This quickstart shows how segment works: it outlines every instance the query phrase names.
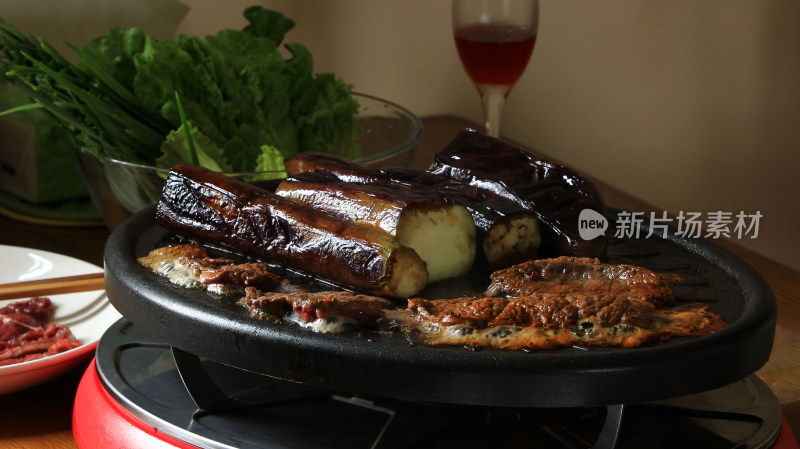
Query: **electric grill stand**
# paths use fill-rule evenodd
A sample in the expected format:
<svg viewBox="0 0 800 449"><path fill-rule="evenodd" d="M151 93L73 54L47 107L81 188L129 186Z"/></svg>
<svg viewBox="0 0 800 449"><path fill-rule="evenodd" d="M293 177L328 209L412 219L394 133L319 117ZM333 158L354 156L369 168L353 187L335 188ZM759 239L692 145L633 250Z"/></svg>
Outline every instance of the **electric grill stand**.
<svg viewBox="0 0 800 449"><path fill-rule="evenodd" d="M552 449L622 449L654 446L640 443L655 439L673 447L698 447L768 449L777 440L782 428L781 408L774 393L754 374L720 388L663 400L616 405L571 407L515 407L448 404L404 400L318 387L282 379L224 364L185 351L152 338L122 318L110 328L99 342L94 370L98 384L115 403L157 434L168 435L194 447L214 449L280 447L316 447L395 449L445 443L445 447L463 447L473 440L458 437L460 433L487 439L480 442L491 444L502 433ZM78 407L82 414L77 421L97 426L96 416L106 416L109 410ZM309 430L324 442L304 439ZM108 435L117 432L116 427L108 429ZM85 446L100 449L104 446Z"/></svg>
<svg viewBox="0 0 800 449"><path fill-rule="evenodd" d="M225 394L207 373L200 357L172 346L171 351L178 372L187 392L198 407L197 413L202 414L217 411L223 408L247 405ZM621 429L624 405L607 405L607 414L600 434L590 449L614 449ZM386 422L369 449L384 449L380 441L395 420L396 412L388 408L379 406L372 401L356 396L332 393L328 393L332 399L344 402L388 415ZM261 404L297 399L326 393L314 388L302 388L285 381L278 381L273 384L274 390L269 393L277 395L269 399L260 398ZM556 430L547 430L556 438L565 440L566 448L576 447L566 441L575 437ZM287 387L291 390L287 396Z"/></svg>
<svg viewBox="0 0 800 449"><path fill-rule="evenodd" d="M620 436L625 412L631 410L655 415L666 414L718 419L725 421L744 421L758 424L764 441L772 441L778 436L774 425L767 424L781 421L780 408L775 406L776 399L770 390L761 384L746 380L747 386L755 396L768 399L756 402L752 408L746 411L720 408L718 404L709 406L706 399L689 396L641 404L617 404L605 406L605 417L602 428L596 440L590 445L564 427L554 426L543 427L553 438L562 442L564 448L615 449ZM386 420L370 449L385 449L382 439L394 425L404 429L402 412L381 406L370 400L352 394L338 393L281 380L260 374L255 374L268 380L257 399L258 405L297 400L315 396L323 396L386 415ZM225 393L209 375L201 357L171 346L171 351L178 372L187 392L197 406L196 416L217 412L221 409L254 405L251 400L240 400Z"/></svg>

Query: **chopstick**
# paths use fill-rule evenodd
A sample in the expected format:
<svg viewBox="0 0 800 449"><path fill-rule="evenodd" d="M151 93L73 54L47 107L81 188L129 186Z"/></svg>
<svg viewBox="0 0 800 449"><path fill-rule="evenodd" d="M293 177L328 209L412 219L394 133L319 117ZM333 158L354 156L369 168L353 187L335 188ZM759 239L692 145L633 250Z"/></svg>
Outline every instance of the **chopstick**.
<svg viewBox="0 0 800 449"><path fill-rule="evenodd" d="M12 283L0 284L0 300L70 293L98 290L105 289L104 278L103 272L90 274L70 276Z"/></svg>

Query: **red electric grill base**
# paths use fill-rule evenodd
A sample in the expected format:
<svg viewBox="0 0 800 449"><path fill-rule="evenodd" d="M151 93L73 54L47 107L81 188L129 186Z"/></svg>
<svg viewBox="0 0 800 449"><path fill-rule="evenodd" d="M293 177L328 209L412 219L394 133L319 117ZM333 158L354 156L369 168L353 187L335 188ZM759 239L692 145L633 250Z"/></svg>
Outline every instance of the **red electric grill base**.
<svg viewBox="0 0 800 449"><path fill-rule="evenodd" d="M77 392L72 429L80 449L233 447L286 448L428 448L471 447L470 442L485 444L504 441L496 435L505 435L508 441L490 447L529 447L564 448L612 447L616 449L668 447L800 449L773 393L754 375L727 387L680 399L626 405L619 430L611 443L599 441L609 420L606 415L620 409L602 407L530 409L406 403L391 399L358 397L284 382L198 358L203 375L221 384L201 392L189 393L180 376L193 376L178 371L172 348L147 337L124 319L113 326L101 340L96 358L84 375ZM334 422L332 428L315 435L312 428L326 419ZM208 408L217 392L229 394L228 399ZM408 422L411 415L430 421ZM674 441L687 435L692 440ZM436 414L454 417L444 420ZM198 409L197 402L208 405Z"/></svg>

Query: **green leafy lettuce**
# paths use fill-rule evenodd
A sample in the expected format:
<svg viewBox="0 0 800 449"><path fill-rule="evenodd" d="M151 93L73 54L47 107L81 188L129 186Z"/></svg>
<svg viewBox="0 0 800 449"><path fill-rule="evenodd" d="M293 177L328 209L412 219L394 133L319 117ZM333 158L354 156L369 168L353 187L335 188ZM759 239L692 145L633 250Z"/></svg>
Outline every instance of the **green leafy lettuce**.
<svg viewBox="0 0 800 449"><path fill-rule="evenodd" d="M295 22L279 13L255 6L245 9L249 25L242 30L221 30L216 35L203 37L180 36L170 41L160 41L137 28L111 30L76 51L80 57L77 67L72 66L41 42L30 42L5 23L0 23L0 48L10 62L1 64L6 78L24 87L42 105L72 129L79 143L120 158L167 167L177 163L192 161L190 155L196 154L198 163L213 170L245 172L266 169L282 169L283 161L301 151L322 151L353 158L360 156L359 138L363 132L356 118L359 106L351 94L352 87L331 74L313 74L313 57L305 46L295 43L283 45L290 57L284 57L279 46ZM178 97L184 117L179 112Z"/></svg>

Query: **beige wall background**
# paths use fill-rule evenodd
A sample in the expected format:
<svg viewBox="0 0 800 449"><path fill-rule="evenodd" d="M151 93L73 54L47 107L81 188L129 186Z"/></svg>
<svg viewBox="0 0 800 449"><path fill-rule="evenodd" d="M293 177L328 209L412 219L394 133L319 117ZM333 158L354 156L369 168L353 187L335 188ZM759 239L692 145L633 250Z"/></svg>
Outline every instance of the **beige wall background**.
<svg viewBox="0 0 800 449"><path fill-rule="evenodd" d="M507 102L502 134L620 188L636 194L658 208L670 212L762 212L758 238L735 239L738 243L800 270L800 48L800 2L783 0L542 0L539 35L531 64ZM253 3L280 10L298 23L286 40L303 43L313 51L317 72L334 72L361 91L401 103L419 115L456 114L480 122L483 112L476 92L462 70L452 40L448 0L258 0L181 0L189 9L174 34L207 35L228 27L239 28L246 23L240 12ZM0 16L11 9L29 10L42 1L0 0ZM124 14L126 22L142 20L138 14ZM164 9L162 1L148 7Z"/></svg>

